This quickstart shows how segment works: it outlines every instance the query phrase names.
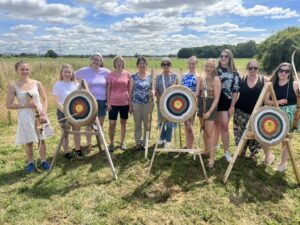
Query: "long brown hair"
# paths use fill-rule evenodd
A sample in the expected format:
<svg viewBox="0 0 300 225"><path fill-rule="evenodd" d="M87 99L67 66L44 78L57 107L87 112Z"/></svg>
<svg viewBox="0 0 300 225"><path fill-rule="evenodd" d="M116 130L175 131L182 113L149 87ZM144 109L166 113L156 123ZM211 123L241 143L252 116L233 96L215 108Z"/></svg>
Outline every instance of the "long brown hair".
<svg viewBox="0 0 300 225"><path fill-rule="evenodd" d="M224 53L226 53L228 56L229 60L228 65L228 69L231 73L236 72L237 72L237 68L236 68L233 55L232 51L228 49L223 49L225 50L222 50L221 55L223 51ZM217 70L218 69L222 67L219 59L218 64Z"/></svg>
<svg viewBox="0 0 300 225"><path fill-rule="evenodd" d="M278 70L283 66L288 66L290 71L289 75L288 76L289 82L293 82L294 80L293 76L293 72L291 64L287 62L282 62L284 63L280 63L275 69L272 73L271 76L270 80L272 83L274 87L278 82L279 78L278 77Z"/></svg>

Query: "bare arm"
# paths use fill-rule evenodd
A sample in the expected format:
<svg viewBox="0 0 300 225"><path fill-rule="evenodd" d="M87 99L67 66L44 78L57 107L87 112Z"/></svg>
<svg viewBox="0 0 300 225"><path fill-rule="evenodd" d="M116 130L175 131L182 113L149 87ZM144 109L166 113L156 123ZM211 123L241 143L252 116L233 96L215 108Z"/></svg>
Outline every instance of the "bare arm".
<svg viewBox="0 0 300 225"><path fill-rule="evenodd" d="M58 109L62 112L63 112L63 106L60 102L60 97L56 95L53 96L54 102L55 104Z"/></svg>
<svg viewBox="0 0 300 225"><path fill-rule="evenodd" d="M46 94L45 90L43 86L39 81L38 84L38 89L40 96L42 100L42 112L39 113L45 115L47 111L48 107L48 98Z"/></svg>
<svg viewBox="0 0 300 225"><path fill-rule="evenodd" d="M107 88L107 93L106 91L107 95L107 110L110 111L111 109L110 101L111 89L111 83L108 83Z"/></svg>
<svg viewBox="0 0 300 225"><path fill-rule="evenodd" d="M195 93L196 97L199 97L200 96L201 88L201 84L202 78L199 76L195 77L197 78L196 83L197 81L196 86L196 92Z"/></svg>

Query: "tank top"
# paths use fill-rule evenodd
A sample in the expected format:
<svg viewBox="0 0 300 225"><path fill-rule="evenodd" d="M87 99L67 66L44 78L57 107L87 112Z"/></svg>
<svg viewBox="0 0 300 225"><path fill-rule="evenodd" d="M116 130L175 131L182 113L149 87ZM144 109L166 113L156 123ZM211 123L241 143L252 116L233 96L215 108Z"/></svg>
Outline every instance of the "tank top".
<svg viewBox="0 0 300 225"><path fill-rule="evenodd" d="M251 114L255 106L261 92L264 86L264 78L260 75L258 78L256 83L254 87L252 88L251 88L248 86L247 81L248 76L245 78L241 80L240 86L240 90L239 98L236 104L236 108L248 114Z"/></svg>
<svg viewBox="0 0 300 225"><path fill-rule="evenodd" d="M293 82L289 82L283 86L280 86L277 81L275 84L274 89L277 100L283 99L287 99L288 103L287 101L286 107L288 105L295 105L297 101L295 93L293 87Z"/></svg>

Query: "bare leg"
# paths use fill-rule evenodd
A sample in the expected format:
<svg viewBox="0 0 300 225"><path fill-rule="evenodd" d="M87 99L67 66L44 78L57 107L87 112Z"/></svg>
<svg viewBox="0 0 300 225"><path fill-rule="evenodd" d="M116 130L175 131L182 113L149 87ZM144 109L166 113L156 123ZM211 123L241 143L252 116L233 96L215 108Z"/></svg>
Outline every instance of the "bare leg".
<svg viewBox="0 0 300 225"><path fill-rule="evenodd" d="M46 159L46 147L45 140L40 140L39 144L40 146L39 145L40 152L39 150L41 161L47 160Z"/></svg>
<svg viewBox="0 0 300 225"><path fill-rule="evenodd" d="M74 138L75 150L80 150L80 145L81 139L80 134L74 134L73 137ZM76 126L72 126L72 130L75 131L80 131L80 127Z"/></svg>
<svg viewBox="0 0 300 225"><path fill-rule="evenodd" d="M215 139L213 129L214 131L214 121L206 121L205 124L205 130L207 141L207 147L210 155L209 160L209 167L212 167L214 165L215 157Z"/></svg>
<svg viewBox="0 0 300 225"><path fill-rule="evenodd" d="M109 120L109 133L110 145L113 145L114 144L114 140L116 125L116 120Z"/></svg>
<svg viewBox="0 0 300 225"><path fill-rule="evenodd" d="M220 129L221 137L224 148L224 152L228 151L229 147L229 130L228 126L230 118L228 115L228 111L220 111L222 112L218 112L218 125Z"/></svg>
<svg viewBox="0 0 300 225"><path fill-rule="evenodd" d="M30 143L25 144L25 147L27 159L28 162L33 162L33 144L32 142Z"/></svg>
<svg viewBox="0 0 300 225"><path fill-rule="evenodd" d="M121 129L121 143L124 143L125 138L126 134L126 127L127 119L120 119Z"/></svg>
<svg viewBox="0 0 300 225"><path fill-rule="evenodd" d="M87 145L90 146L91 146L91 136L93 136L89 133L86 134ZM92 130L92 126L87 126L86 129L87 132L92 132L93 128Z"/></svg>
<svg viewBox="0 0 300 225"><path fill-rule="evenodd" d="M189 120L185 122L185 127L186 141L186 145L188 149L192 149L193 147L194 139L194 135L192 129L192 124L190 120Z"/></svg>

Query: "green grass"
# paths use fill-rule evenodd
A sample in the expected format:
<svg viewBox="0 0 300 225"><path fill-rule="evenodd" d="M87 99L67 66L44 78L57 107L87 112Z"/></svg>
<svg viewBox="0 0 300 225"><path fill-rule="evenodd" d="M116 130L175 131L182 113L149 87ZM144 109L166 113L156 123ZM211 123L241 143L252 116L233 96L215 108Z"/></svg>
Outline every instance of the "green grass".
<svg viewBox="0 0 300 225"><path fill-rule="evenodd" d="M277 161L270 167L263 166L263 153L259 153L257 165L247 159L237 159L226 185L221 182L228 164L222 157L222 149L218 150L215 170L208 171L209 181L205 182L199 161L194 161L190 154L160 154L156 157L151 176L148 177L149 160L145 160L143 152L133 152L133 121L131 116L128 121L127 145L128 151L123 152L118 150L111 155L119 178L116 182L113 178L104 151L99 152L97 148L83 159L66 162L60 152L56 166L52 174L40 173L26 174L24 170L25 162L25 153L23 147L14 146L16 126L16 112L13 112L13 125L7 127L5 113L0 113L3 120L0 130L2 135L0 142L0 224L300 224L300 193L290 164L285 174L279 174L273 169L279 161L279 146L272 147ZM55 122L55 110L52 103L49 110L50 119L56 134L47 140L48 160L51 160L60 136L59 128ZM35 77L44 79L49 91L51 82L48 78L56 80L57 74L57 69L50 70L52 65L56 69L65 59L59 59L59 65L50 60L41 62L50 65L46 70L43 64L39 71L46 71L43 75L37 72ZM295 133L293 141L293 148L298 168L300 160L300 135ZM151 144L155 142L158 132L154 127L156 123L156 113L151 136ZM83 66L89 61L82 59L75 62ZM230 150L234 151L232 132ZM119 144L119 124L116 139ZM109 123L105 120L105 132ZM152 145L149 156L151 157L153 149ZM35 156L37 156L37 146L35 146ZM199 130L198 120L195 129ZM84 136L82 145L86 144ZM31 62L38 65L38 61ZM207 159L203 160L207 166Z"/></svg>

